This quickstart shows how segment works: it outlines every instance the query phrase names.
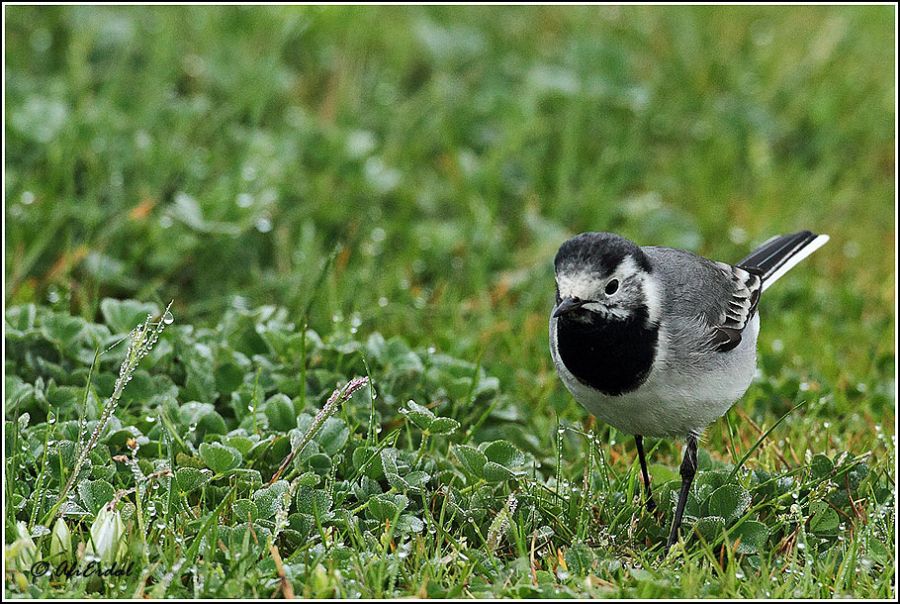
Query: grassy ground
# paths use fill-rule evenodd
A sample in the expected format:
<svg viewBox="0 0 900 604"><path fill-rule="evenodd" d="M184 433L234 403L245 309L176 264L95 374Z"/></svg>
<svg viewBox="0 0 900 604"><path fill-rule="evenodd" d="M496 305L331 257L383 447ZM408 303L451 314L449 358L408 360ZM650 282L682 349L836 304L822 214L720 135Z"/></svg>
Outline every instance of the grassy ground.
<svg viewBox="0 0 900 604"><path fill-rule="evenodd" d="M6 596L14 596L393 596L890 597L894 589L895 461L893 10L887 7L571 8L18 8L6 8L5 472ZM731 262L770 235L804 228L830 233L832 242L766 293L761 305L760 376L736 408L706 431L685 541L666 558L662 550L671 505L658 516L642 511L632 438L589 420L558 382L549 359L546 326L553 295L551 257L566 236L584 230L614 230L641 242L684 247ZM89 556L134 564L122 578L32 576L31 563ZM680 443L649 440L657 500L668 504L680 457ZM126 548L84 553L90 530L112 499ZM372 378L323 423L314 419L334 389L357 375ZM158 318L171 298L173 318L126 337L149 313ZM72 539L69 548L47 532L60 510ZM279 480L267 486L285 454L308 440ZM163 331L147 357L136 352L157 327ZM99 424L97 447L82 447Z"/></svg>

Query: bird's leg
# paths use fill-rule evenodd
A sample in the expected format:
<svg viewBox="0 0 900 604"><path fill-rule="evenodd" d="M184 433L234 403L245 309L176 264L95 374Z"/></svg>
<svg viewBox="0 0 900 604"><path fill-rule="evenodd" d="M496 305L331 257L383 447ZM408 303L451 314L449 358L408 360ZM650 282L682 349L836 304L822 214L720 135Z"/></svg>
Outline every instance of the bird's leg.
<svg viewBox="0 0 900 604"><path fill-rule="evenodd" d="M667 543L666 549L668 550L677 540L689 491L696 472L697 464L697 436L690 434L687 438L687 444L683 460L680 468L680 472L682 479L682 483L671 530Z"/></svg>
<svg viewBox="0 0 900 604"><path fill-rule="evenodd" d="M646 498L645 505L648 511L652 512L657 508L652 496L650 477L648 472L642 439L642 435L636 435L635 440L639 457Z"/></svg>

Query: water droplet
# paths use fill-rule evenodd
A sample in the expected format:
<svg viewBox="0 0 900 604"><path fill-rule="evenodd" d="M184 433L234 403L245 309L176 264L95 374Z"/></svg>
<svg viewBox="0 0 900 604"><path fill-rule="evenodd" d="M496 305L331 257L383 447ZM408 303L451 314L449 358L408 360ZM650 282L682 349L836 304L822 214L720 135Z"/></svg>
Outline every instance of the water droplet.
<svg viewBox="0 0 900 604"><path fill-rule="evenodd" d="M174 316L170 311L166 311L164 314L162 319L164 324L169 325L170 325L175 321Z"/></svg>
<svg viewBox="0 0 900 604"><path fill-rule="evenodd" d="M240 207L245 208L250 207L253 203L253 196L247 193L240 193L236 199L236 204Z"/></svg>
<svg viewBox="0 0 900 604"><path fill-rule="evenodd" d="M192 422L189 426L188 428L189 432L195 432L197 428L197 424L196 422Z"/></svg>
<svg viewBox="0 0 900 604"><path fill-rule="evenodd" d="M729 238L733 243L737 244L741 244L747 242L747 232L743 228L737 227L733 227L728 231Z"/></svg>
<svg viewBox="0 0 900 604"><path fill-rule="evenodd" d="M24 191L21 195L20 200L22 204L27 205L32 204L35 200L35 195L30 191Z"/></svg>
<svg viewBox="0 0 900 604"><path fill-rule="evenodd" d="M57 419L56 415L52 413L49 413L47 417L47 423L51 425L56 423Z"/></svg>
<svg viewBox="0 0 900 604"><path fill-rule="evenodd" d="M255 224L255 228L261 233L267 233L271 231L273 227L272 222L269 218L265 216L261 216L256 220Z"/></svg>

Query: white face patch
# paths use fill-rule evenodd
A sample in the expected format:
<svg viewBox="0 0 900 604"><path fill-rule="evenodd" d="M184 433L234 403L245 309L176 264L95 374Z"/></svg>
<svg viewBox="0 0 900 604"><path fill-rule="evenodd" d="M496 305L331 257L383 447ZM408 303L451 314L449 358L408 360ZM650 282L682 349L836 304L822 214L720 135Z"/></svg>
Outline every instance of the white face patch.
<svg viewBox="0 0 900 604"><path fill-rule="evenodd" d="M557 275L557 283L560 296L564 298L577 298L583 300L590 300L597 299L600 291L601 293L608 279L599 279L594 273L577 272L575 273L565 273Z"/></svg>
<svg viewBox="0 0 900 604"><path fill-rule="evenodd" d="M657 323L660 315L660 303L658 287L653 275L646 273L631 256L625 258L611 274L601 277L597 273L588 271L578 271L558 274L556 278L559 294L563 298L574 298L593 301L584 305L585 309L603 316L625 319L631 316L634 308L641 304L646 304L649 323ZM619 288L615 293L607 295L605 291L607 284L614 279L619 281Z"/></svg>

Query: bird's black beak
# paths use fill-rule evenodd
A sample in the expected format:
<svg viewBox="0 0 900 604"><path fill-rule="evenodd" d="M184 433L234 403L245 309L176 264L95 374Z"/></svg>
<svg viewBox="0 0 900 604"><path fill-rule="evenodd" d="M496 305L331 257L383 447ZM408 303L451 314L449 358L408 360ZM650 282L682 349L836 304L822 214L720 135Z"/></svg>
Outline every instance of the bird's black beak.
<svg viewBox="0 0 900 604"><path fill-rule="evenodd" d="M577 309L590 302L590 301L577 298L567 297L568 298L563 298L556 308L553 313L553 317L556 318L569 313Z"/></svg>

